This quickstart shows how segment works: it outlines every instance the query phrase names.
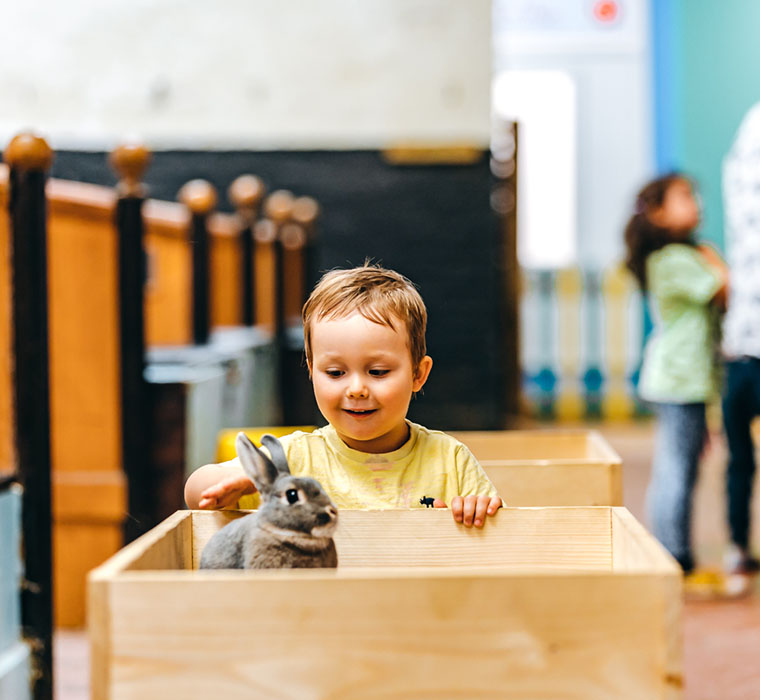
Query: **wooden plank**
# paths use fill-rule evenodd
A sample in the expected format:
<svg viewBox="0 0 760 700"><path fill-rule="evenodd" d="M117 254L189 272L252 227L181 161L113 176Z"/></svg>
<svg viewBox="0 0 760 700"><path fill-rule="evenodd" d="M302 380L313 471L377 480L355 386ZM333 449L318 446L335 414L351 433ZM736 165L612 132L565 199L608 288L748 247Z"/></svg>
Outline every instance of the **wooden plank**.
<svg viewBox="0 0 760 700"><path fill-rule="evenodd" d="M60 470L53 473L53 515L56 522L72 522L87 523L102 522L116 524L120 527L127 511L126 502L126 481L124 473L120 470L83 470L79 471L67 470Z"/></svg>
<svg viewBox="0 0 760 700"><path fill-rule="evenodd" d="M89 219L99 221L111 218L116 202L116 193L112 188L86 183L56 179L50 179L47 184L46 191L50 217L61 216L65 218L72 217L79 219Z"/></svg>
<svg viewBox="0 0 760 700"><path fill-rule="evenodd" d="M633 516L625 507L610 508L611 522L612 548L613 555L612 566L615 571L656 571L669 574L674 573L680 574L680 568L675 560L665 549Z"/></svg>
<svg viewBox="0 0 760 700"><path fill-rule="evenodd" d="M111 583L111 620L112 684L109 697L119 700L164 696L200 698L215 694L228 698L375 697L518 698L631 699L661 697L665 681L656 671L661 662L652 597L660 594L657 581L631 576L614 579L596 574L483 576L479 575L380 574L339 577L256 575L248 571L224 578L205 573L194 580L173 581L149 573L146 581L130 575Z"/></svg>
<svg viewBox="0 0 760 700"><path fill-rule="evenodd" d="M110 621L111 612L110 583L107 579L95 577L89 577L87 588L87 625L90 650L90 696L92 700L110 700L111 672L114 664L111 652L112 632Z"/></svg>
<svg viewBox="0 0 760 700"><path fill-rule="evenodd" d="M186 238L189 221L177 222L170 228L167 222L158 222L146 216L145 243L148 260L148 278L145 293L145 332L147 345L180 345L188 343L191 337L190 285L191 265L190 250Z"/></svg>
<svg viewBox="0 0 760 700"><path fill-rule="evenodd" d="M454 523L450 512L442 510L428 510L340 511L338 530L335 537L341 568L364 567L410 567L485 566L498 562L506 566L536 569L576 568L609 570L612 565L609 508L561 509L525 509L505 508L487 522L483 529L468 528ZM193 566L197 567L201 552L210 536L230 520L245 513L240 511L193 511Z"/></svg>
<svg viewBox="0 0 760 700"><path fill-rule="evenodd" d="M617 506L622 505L622 489L619 484L622 476L618 466L558 463L547 462L528 464L516 464L492 462L485 462L484 469L499 493L508 506Z"/></svg>
<svg viewBox="0 0 760 700"><path fill-rule="evenodd" d="M225 222L230 218L220 219L219 215L211 216L208 223L211 238L210 244L211 314L211 325L215 327L220 326L233 326L242 324L241 273L240 246L236 231L220 227L220 222Z"/></svg>
<svg viewBox="0 0 760 700"><path fill-rule="evenodd" d="M148 200L145 205L146 247L149 265L146 293L146 341L148 345L183 345L191 342L192 334L191 297L191 249L189 241L190 217L185 207L175 203ZM236 217L217 213L209 217L211 294L211 326L237 325L240 321L240 269ZM271 298L271 288L264 291L266 298Z"/></svg>
<svg viewBox="0 0 760 700"><path fill-rule="evenodd" d="M283 248L283 266L285 283L283 306L286 325L295 325L300 324L302 307L310 290L306 291L306 281L304 277L304 259L305 251L303 247L296 249Z"/></svg>
<svg viewBox="0 0 760 700"><path fill-rule="evenodd" d="M122 549L97 568L91 571L88 577L89 581L107 579L124 570L161 569L189 569L192 564L192 543L193 539L191 511L178 511L157 526Z"/></svg>
<svg viewBox="0 0 760 700"><path fill-rule="evenodd" d="M261 325L270 330L274 328L276 312L275 275L275 258L273 245L256 241L254 246L255 254L255 304L257 325Z"/></svg>
<svg viewBox="0 0 760 700"><path fill-rule="evenodd" d="M668 680L662 697L670 699L680 698L683 685L683 633L681 622L683 611L682 572L676 561L654 537L624 508L612 508L611 513L613 560L613 570L617 572L657 572L660 580L659 595L656 604L659 608L659 613L653 622L660 630L657 641L661 666L659 673Z"/></svg>
<svg viewBox="0 0 760 700"><path fill-rule="evenodd" d="M102 563L119 550L123 543L122 525L120 520L116 522L104 520L92 522L66 520L54 523L53 534L53 595L55 622L56 627L81 628L86 622L86 581L88 572Z"/></svg>
<svg viewBox="0 0 760 700"><path fill-rule="evenodd" d="M592 430L548 429L543 430L473 431L451 431L451 435L468 446L479 461L495 460L501 462L507 460L525 462L535 460L581 460L592 462L620 459L611 448L604 449L605 442L602 436Z"/></svg>
<svg viewBox="0 0 760 700"><path fill-rule="evenodd" d="M117 244L111 211L103 211L99 219L83 219L75 214L50 216L48 233L49 259L49 303L52 455L54 470L121 470L120 406L116 248Z"/></svg>
<svg viewBox="0 0 760 700"><path fill-rule="evenodd" d="M587 433L587 446L589 454L601 460L611 463L622 463L621 458L603 436L603 435L596 430L589 430Z"/></svg>

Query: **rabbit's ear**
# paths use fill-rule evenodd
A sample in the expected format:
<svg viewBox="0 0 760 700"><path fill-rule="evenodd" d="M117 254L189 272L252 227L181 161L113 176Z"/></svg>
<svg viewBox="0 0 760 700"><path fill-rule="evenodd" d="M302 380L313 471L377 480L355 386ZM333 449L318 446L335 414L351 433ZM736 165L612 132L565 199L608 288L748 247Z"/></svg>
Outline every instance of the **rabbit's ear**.
<svg viewBox="0 0 760 700"><path fill-rule="evenodd" d="M243 432L239 432L236 437L235 443L237 455L245 473L254 483L258 491L263 495L269 492L279 473L277 467L264 453L259 450Z"/></svg>
<svg viewBox="0 0 760 700"><path fill-rule="evenodd" d="M268 450L271 456L273 462L280 473L290 474L290 471L285 452L283 447L277 438L270 434L266 434L261 437L261 442Z"/></svg>

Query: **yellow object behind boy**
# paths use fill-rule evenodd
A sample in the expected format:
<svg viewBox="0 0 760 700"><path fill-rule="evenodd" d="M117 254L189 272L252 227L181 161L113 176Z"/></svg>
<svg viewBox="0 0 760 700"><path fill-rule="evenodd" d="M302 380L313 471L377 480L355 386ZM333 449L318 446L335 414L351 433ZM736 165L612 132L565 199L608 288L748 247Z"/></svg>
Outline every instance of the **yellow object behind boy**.
<svg viewBox="0 0 760 700"><path fill-rule="evenodd" d="M425 352L426 308L413 284L397 273L374 266L366 266L327 273L315 288L303 309L305 353L318 407L330 425L314 433L296 433L281 439L294 474L317 477L339 508L393 508L449 505L456 521L479 526L502 505L488 477L467 448L453 438L438 431L431 431L405 420L411 398L426 383L433 361ZM255 490L235 459L219 465L205 465L190 475L185 487L185 498L190 508L220 508L246 504L246 497Z"/></svg>

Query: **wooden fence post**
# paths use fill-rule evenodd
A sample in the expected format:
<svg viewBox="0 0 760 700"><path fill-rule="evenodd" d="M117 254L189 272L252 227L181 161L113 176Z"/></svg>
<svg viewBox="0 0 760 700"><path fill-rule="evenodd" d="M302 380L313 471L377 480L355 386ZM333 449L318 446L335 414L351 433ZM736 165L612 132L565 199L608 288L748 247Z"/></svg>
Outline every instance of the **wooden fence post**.
<svg viewBox="0 0 760 700"><path fill-rule="evenodd" d="M32 134L20 134L13 139L5 150L4 157L9 166L9 205L11 229L13 355L14 359L15 437L19 481L23 487L22 514L25 577L21 595L24 635L31 644L33 660L31 686L34 700L50 700L53 696L52 637L53 628L51 459L48 334L47 213L45 186L53 154L45 140Z"/></svg>
<svg viewBox="0 0 760 700"><path fill-rule="evenodd" d="M213 186L205 180L196 179L187 183L179 190L178 199L190 209L192 216L191 233L192 255L192 296L193 342L197 345L207 344L210 333L210 308L209 237L206 219L217 204L217 195Z"/></svg>
<svg viewBox="0 0 760 700"><path fill-rule="evenodd" d="M129 518L124 523L124 542L130 542L149 528L152 522L154 492L146 443L148 406L144 376L145 364L144 289L146 278L146 258L143 246L144 226L142 210L147 191L141 180L150 159L150 153L143 145L121 145L111 153L110 164L121 178L117 186L116 224L118 235L118 256L120 343L121 433L122 467L127 477Z"/></svg>
<svg viewBox="0 0 760 700"><path fill-rule="evenodd" d="M256 324L255 303L255 265L253 228L259 212L259 207L265 191L265 186L261 179L253 175L241 175L232 182L228 190L228 197L236 210L241 222L239 237L241 261L241 321L243 326L252 326Z"/></svg>
<svg viewBox="0 0 760 700"><path fill-rule="evenodd" d="M275 226L275 234L273 242L274 257L275 293L275 307L274 332L278 345L282 347L285 330L285 310L284 303L286 282L284 273L283 246L281 238L281 232L283 227L290 219L292 213L293 199L292 193L286 190L277 190L268 197L265 203L265 213L267 217Z"/></svg>
<svg viewBox="0 0 760 700"><path fill-rule="evenodd" d="M320 212L318 203L312 197L302 196L295 199L292 212L292 220L303 228L305 235L305 244L302 251L303 297L300 304L304 304L316 282L316 274L314 256L316 237L316 222Z"/></svg>

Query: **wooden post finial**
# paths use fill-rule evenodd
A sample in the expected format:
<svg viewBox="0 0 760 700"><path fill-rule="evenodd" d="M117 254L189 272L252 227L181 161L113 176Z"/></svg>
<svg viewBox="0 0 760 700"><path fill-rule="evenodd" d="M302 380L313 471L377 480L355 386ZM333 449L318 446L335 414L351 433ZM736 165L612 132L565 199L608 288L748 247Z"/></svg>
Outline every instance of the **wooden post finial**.
<svg viewBox="0 0 760 700"><path fill-rule="evenodd" d="M267 217L279 226L285 223L290 219L292 212L294 198L292 193L287 190L277 190L268 197L265 203L265 213Z"/></svg>
<svg viewBox="0 0 760 700"><path fill-rule="evenodd" d="M306 232L302 226L295 223L287 223L281 227L280 235L280 239L285 249L294 251L302 249L306 245L307 241Z"/></svg>
<svg viewBox="0 0 760 700"><path fill-rule="evenodd" d="M211 213L217 203L217 194L215 188L208 181L201 179L195 179L186 183L180 190L178 194L178 199L189 208L193 214L202 216Z"/></svg>
<svg viewBox="0 0 760 700"><path fill-rule="evenodd" d="M118 186L122 194L127 195L139 196L144 194L144 188L141 181L145 171L151 159L151 153L142 143L126 143L118 146L109 156L109 163L113 169L121 178Z"/></svg>
<svg viewBox="0 0 760 700"><path fill-rule="evenodd" d="M45 171L49 169L53 160L53 152L46 140L42 137L30 132L26 132L17 135L13 138L4 151L4 160L11 167L26 170L36 170Z"/></svg>
<svg viewBox="0 0 760 700"><path fill-rule="evenodd" d="M265 191L265 186L261 178L249 174L239 176L233 181L228 189L228 198L237 211L255 211L263 198Z"/></svg>
<svg viewBox="0 0 760 700"><path fill-rule="evenodd" d="M302 196L294 199L292 210L292 220L308 229L313 225L320 213L320 209L316 200L307 196Z"/></svg>

